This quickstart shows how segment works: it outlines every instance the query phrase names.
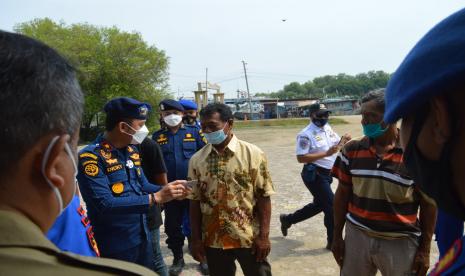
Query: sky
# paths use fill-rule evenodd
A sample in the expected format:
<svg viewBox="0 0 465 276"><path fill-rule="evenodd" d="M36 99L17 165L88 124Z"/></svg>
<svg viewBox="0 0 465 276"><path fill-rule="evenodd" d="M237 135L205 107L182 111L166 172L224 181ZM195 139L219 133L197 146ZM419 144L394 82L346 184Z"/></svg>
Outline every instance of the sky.
<svg viewBox="0 0 465 276"><path fill-rule="evenodd" d="M69 24L84 22L99 26L115 26L125 31L139 32L148 43L166 52L169 58L170 90L175 97L193 97L192 91L197 89L197 82L205 82L208 67L208 82L217 83L228 98L236 97L236 90L247 90L242 62L246 62L250 93L254 94L260 92L274 92L293 81L304 82L323 75L344 73L353 75L372 70L383 70L390 73L394 72L408 52L425 33L442 19L463 7L463 1L453 0L391 0L387 1L365 0L319 0L131 0L0 0L0 29L12 31L15 24L46 17Z"/></svg>

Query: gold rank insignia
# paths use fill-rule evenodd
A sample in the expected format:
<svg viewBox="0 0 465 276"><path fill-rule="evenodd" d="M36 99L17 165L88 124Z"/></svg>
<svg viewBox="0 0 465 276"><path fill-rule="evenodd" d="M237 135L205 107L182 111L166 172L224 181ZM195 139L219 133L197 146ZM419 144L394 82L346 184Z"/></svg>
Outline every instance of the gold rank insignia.
<svg viewBox="0 0 465 276"><path fill-rule="evenodd" d="M91 158L95 160L99 159L98 158L96 155L88 152L86 152L79 155L80 158Z"/></svg>
<svg viewBox="0 0 465 276"><path fill-rule="evenodd" d="M101 151L100 149L100 154L106 159L111 159L112 155L111 156L111 152L108 152L102 149Z"/></svg>
<svg viewBox="0 0 465 276"><path fill-rule="evenodd" d="M134 149L130 146L129 145L127 149L129 153L135 152L134 151Z"/></svg>
<svg viewBox="0 0 465 276"><path fill-rule="evenodd" d="M111 145L107 142L103 142L101 143L104 148L108 150L112 149L111 148Z"/></svg>
<svg viewBox="0 0 465 276"><path fill-rule="evenodd" d="M191 133L187 133L186 136L186 138L192 138L192 134Z"/></svg>
<svg viewBox="0 0 465 276"><path fill-rule="evenodd" d="M166 138L165 134L160 134L159 139L166 139Z"/></svg>
<svg viewBox="0 0 465 276"><path fill-rule="evenodd" d="M134 161L134 165L137 166L141 166L141 162L139 161Z"/></svg>
<svg viewBox="0 0 465 276"><path fill-rule="evenodd" d="M84 168L85 174L89 176L95 176L99 173L99 169L97 165L95 164L87 164Z"/></svg>
<svg viewBox="0 0 465 276"><path fill-rule="evenodd" d="M119 161L115 158L111 159L111 158L109 159L105 159L105 160L108 165L112 165L117 163Z"/></svg>
<svg viewBox="0 0 465 276"><path fill-rule="evenodd" d="M121 194L124 190L124 184L120 182L116 183L114 183L111 188L112 192L116 194Z"/></svg>
<svg viewBox="0 0 465 276"><path fill-rule="evenodd" d="M130 158L134 160L138 160L140 157L138 153L132 153L134 154L130 155Z"/></svg>
<svg viewBox="0 0 465 276"><path fill-rule="evenodd" d="M82 165L85 166L88 164L97 164L97 161L93 160L90 160L83 162Z"/></svg>

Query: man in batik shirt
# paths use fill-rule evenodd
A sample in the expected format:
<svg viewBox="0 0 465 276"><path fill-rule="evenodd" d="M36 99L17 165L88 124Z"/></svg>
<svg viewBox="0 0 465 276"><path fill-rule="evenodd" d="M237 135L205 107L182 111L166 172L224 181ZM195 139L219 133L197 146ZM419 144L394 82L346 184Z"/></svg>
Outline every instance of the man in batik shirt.
<svg viewBox="0 0 465 276"><path fill-rule="evenodd" d="M256 146L240 140L232 133L233 117L231 110L227 105L215 103L206 106L200 111L201 125L208 144L196 153L190 160L188 178L197 181L193 186L190 211L192 234L193 255L195 259L201 262L206 258L210 271L210 275L235 275L235 259L239 262L243 271L244 275L271 275L271 268L266 258L270 251L269 230L270 226L271 206L270 196L274 193L273 187L267 166L267 161L264 153Z"/></svg>

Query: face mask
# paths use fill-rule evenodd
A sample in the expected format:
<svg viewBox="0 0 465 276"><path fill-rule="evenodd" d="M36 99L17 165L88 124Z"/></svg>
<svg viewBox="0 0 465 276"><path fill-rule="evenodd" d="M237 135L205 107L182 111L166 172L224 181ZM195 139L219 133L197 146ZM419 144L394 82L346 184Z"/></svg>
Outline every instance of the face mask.
<svg viewBox="0 0 465 276"><path fill-rule="evenodd" d="M148 128L144 124L140 129L136 130L126 123L129 127L130 128L136 132L133 134L125 133L132 136L132 139L131 144L141 144L143 141L147 136L149 132Z"/></svg>
<svg viewBox="0 0 465 276"><path fill-rule="evenodd" d="M439 160L432 161L425 158L416 145L418 137L426 117L426 114L417 115L417 119L414 123L409 141L404 152L404 163L417 184L424 193L435 200L440 209L460 219L465 220L465 209L455 191L454 192L452 173L450 164L451 150L450 142L445 144Z"/></svg>
<svg viewBox="0 0 465 276"><path fill-rule="evenodd" d="M204 135L208 142L209 143L213 145L217 145L222 143L227 137L227 136L224 132L224 128L225 128L227 124L223 127L223 129L209 133L204 133Z"/></svg>
<svg viewBox="0 0 465 276"><path fill-rule="evenodd" d="M183 117L183 121L185 124L194 125L196 121L196 117L188 115L186 115Z"/></svg>
<svg viewBox="0 0 465 276"><path fill-rule="evenodd" d="M375 138L379 137L385 133L387 131L388 127L387 127L383 129L380 123L376 123L374 124L370 124L362 125L364 135L370 138Z"/></svg>
<svg viewBox="0 0 465 276"><path fill-rule="evenodd" d="M64 209L71 202L67 202L65 207L64 205L62 197L57 187L52 184L52 183L47 177L45 173L45 167L49 157L51 150L58 140L60 136L57 136L52 139L47 148L45 152L44 157L42 160L41 172L47 183L53 191L58 202L59 206L59 212L57 216L57 217L60 216ZM70 147L68 143L65 144L65 149L67 153L73 164L74 169L74 173L73 192L76 190L77 163L75 159Z"/></svg>
<svg viewBox="0 0 465 276"><path fill-rule="evenodd" d="M312 122L318 127L322 127L326 125L328 121L328 119L319 118L315 118L311 120L313 121Z"/></svg>
<svg viewBox="0 0 465 276"><path fill-rule="evenodd" d="M169 126L174 127L180 124L182 120L182 116L180 115L175 114L171 114L163 118L164 122Z"/></svg>

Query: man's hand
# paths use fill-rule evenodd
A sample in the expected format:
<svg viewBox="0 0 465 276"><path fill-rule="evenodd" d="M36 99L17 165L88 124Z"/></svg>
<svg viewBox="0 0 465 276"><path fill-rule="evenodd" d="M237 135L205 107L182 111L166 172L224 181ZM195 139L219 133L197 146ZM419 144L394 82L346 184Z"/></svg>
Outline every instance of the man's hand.
<svg viewBox="0 0 465 276"><path fill-rule="evenodd" d="M206 260L205 247L202 241L200 240L193 240L191 241L192 247L192 255L195 260L201 263L206 263Z"/></svg>
<svg viewBox="0 0 465 276"><path fill-rule="evenodd" d="M264 261L269 254L271 249L270 241L268 237L265 237L257 236L254 241L252 248L252 254L254 254L257 262L261 262Z"/></svg>
<svg viewBox="0 0 465 276"><path fill-rule="evenodd" d="M337 146L333 146L329 148L326 152L326 156L330 156L336 153L341 149L336 145Z"/></svg>
<svg viewBox="0 0 465 276"><path fill-rule="evenodd" d="M177 180L172 182L171 182L164 186L161 190L156 193L155 194L155 198L156 202L160 204L163 203L170 201L174 199L183 199L190 193L191 189L185 187L186 180Z"/></svg>
<svg viewBox="0 0 465 276"><path fill-rule="evenodd" d="M332 246L331 250L336 261L341 268L342 268L344 256L345 247L345 243L343 239L341 238L335 238L334 240L333 238Z"/></svg>
<svg viewBox="0 0 465 276"><path fill-rule="evenodd" d="M421 276L426 275L427 272L429 267L430 261L430 253L429 249L424 249L420 247L417 250L414 260L412 270L413 275L417 275Z"/></svg>

